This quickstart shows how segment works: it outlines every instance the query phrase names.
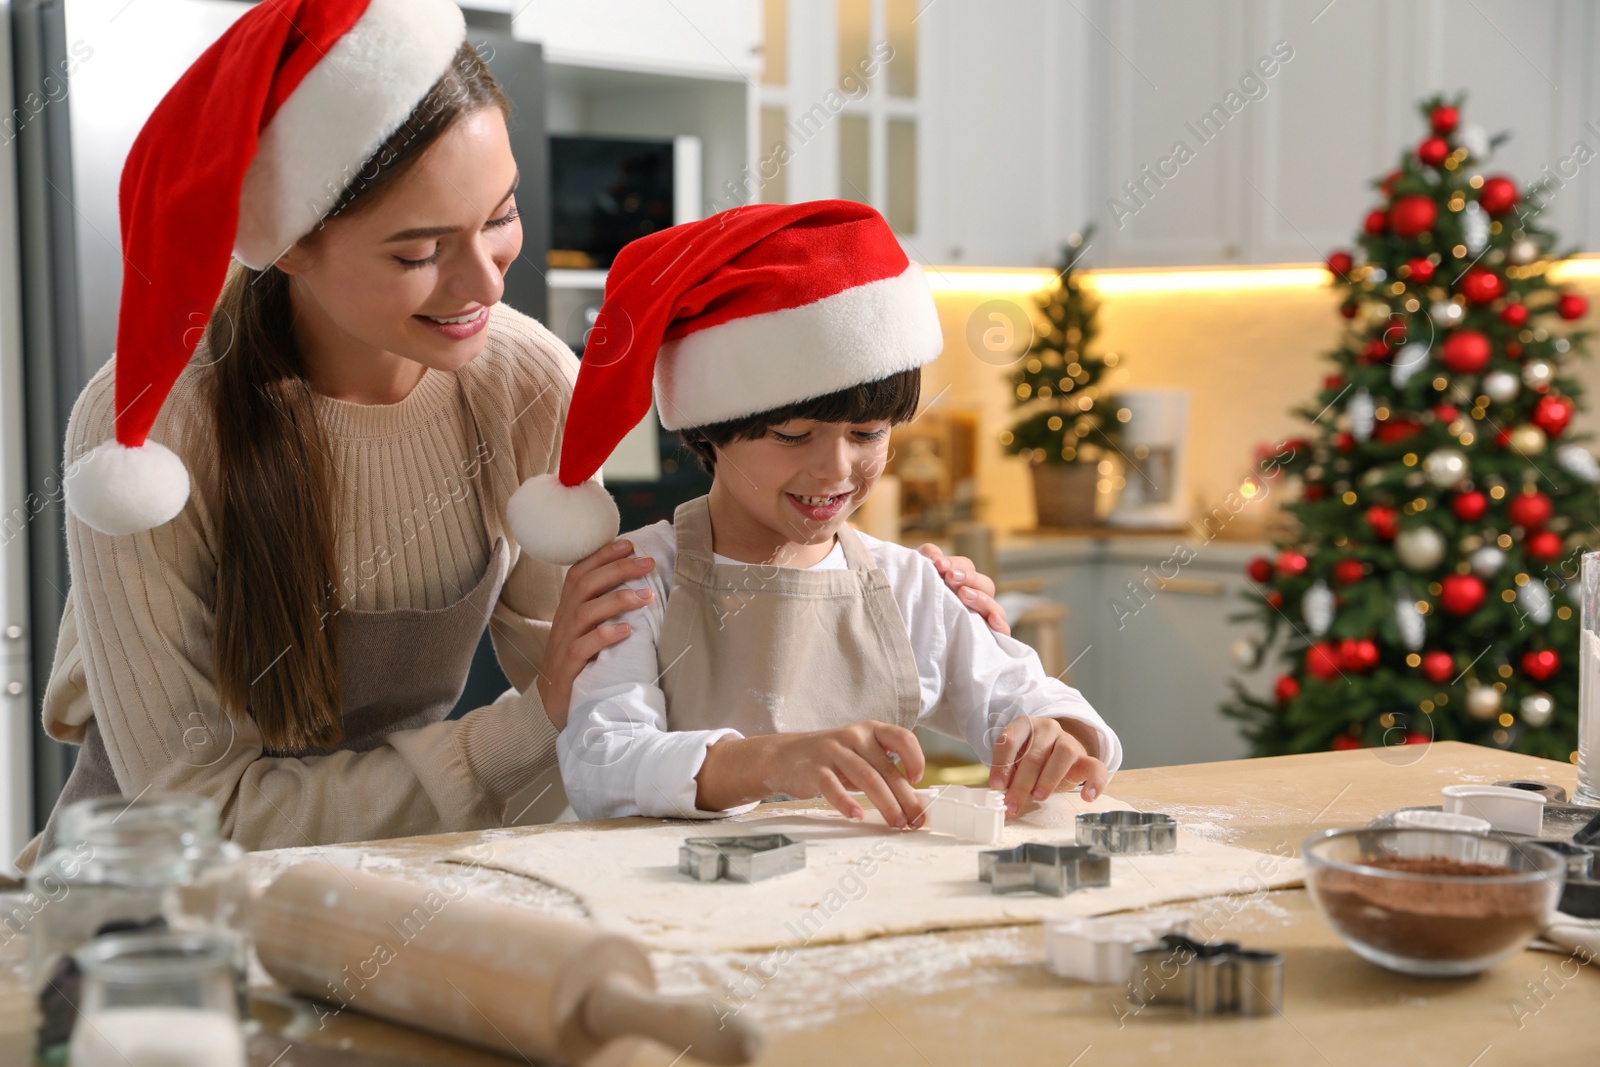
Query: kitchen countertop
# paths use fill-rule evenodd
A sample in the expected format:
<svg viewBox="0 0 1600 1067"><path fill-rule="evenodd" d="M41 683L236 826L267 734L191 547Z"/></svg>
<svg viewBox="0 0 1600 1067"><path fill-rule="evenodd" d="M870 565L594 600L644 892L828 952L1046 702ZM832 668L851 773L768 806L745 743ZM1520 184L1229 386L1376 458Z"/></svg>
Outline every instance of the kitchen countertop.
<svg viewBox="0 0 1600 1067"><path fill-rule="evenodd" d="M744 1004L769 1030L763 1064L857 1063L934 1065L991 1062L1109 1065L1180 1060L1186 1064L1357 1064L1421 1062L1464 1066L1547 1062L1592 1063L1600 1049L1600 977L1562 955L1529 951L1475 978L1429 980L1389 973L1361 960L1339 942L1300 888L1182 905L1220 920L1220 935L1286 956L1284 1007L1278 1017L1197 1019L1150 1010L1126 1019L1112 987L1091 987L1054 978L1043 966L1041 929L1036 926L918 935L850 946L807 947ZM1435 801L1443 784L1517 777L1549 780L1572 789L1576 776L1573 766L1447 741L1430 745L1140 769L1119 773L1109 792L1138 807L1168 811L1196 831L1240 846L1282 853L1317 829L1360 824L1392 808ZM301 1039L420 1063L489 1065L513 1062L347 1013ZM389 873L425 880L442 856L475 840L469 832L317 851L381 851ZM309 1008L282 994L261 989L255 1015L269 1029L312 1017ZM0 1050L16 1039L21 994L12 975L0 969ZM657 954L656 964L670 993L683 981L682 966ZM675 1051L650 1047L634 1062L665 1067L674 1062ZM637 825L646 820L614 820L605 824L558 824L537 831L559 833L578 827ZM289 857L261 852L251 862L279 864ZM255 1046L267 1048L271 1035L258 1035Z"/></svg>

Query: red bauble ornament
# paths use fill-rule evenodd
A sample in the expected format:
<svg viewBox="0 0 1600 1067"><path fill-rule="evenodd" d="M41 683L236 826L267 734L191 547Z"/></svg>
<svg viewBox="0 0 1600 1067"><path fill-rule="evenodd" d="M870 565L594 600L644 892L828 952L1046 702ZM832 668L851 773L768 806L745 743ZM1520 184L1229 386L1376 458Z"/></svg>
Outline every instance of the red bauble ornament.
<svg viewBox="0 0 1600 1067"><path fill-rule="evenodd" d="M1375 668L1379 662L1379 652L1374 642L1368 639L1355 639L1347 638L1340 641L1338 647L1339 666L1345 670L1361 673Z"/></svg>
<svg viewBox="0 0 1600 1067"><path fill-rule="evenodd" d="M1432 409L1435 416L1438 420L1447 424L1455 420L1459 415L1459 410L1454 405L1446 404L1441 404L1436 406Z"/></svg>
<svg viewBox="0 0 1600 1067"><path fill-rule="evenodd" d="M1335 391L1342 389L1346 380L1342 375L1331 375L1324 378L1324 390Z"/></svg>
<svg viewBox="0 0 1600 1067"><path fill-rule="evenodd" d="M1452 615L1463 616L1470 614L1483 604L1486 594L1485 587L1480 579L1473 575L1451 574L1442 579L1439 600L1441 608Z"/></svg>
<svg viewBox="0 0 1600 1067"><path fill-rule="evenodd" d="M1367 342L1362 353L1362 358L1369 362L1379 362L1388 358L1392 352L1389 346L1382 338L1373 338Z"/></svg>
<svg viewBox="0 0 1600 1067"><path fill-rule="evenodd" d="M1359 581L1365 576L1366 570L1365 565L1359 560L1347 558L1338 561L1333 567L1332 574L1335 581L1342 584L1352 584Z"/></svg>
<svg viewBox="0 0 1600 1067"><path fill-rule="evenodd" d="M1394 184L1404 175L1401 170L1396 169L1388 173L1379 183L1379 188L1385 197L1392 195Z"/></svg>
<svg viewBox="0 0 1600 1067"><path fill-rule="evenodd" d="M1459 120L1458 110L1454 107L1446 106L1437 106L1430 112L1430 126L1435 134L1447 134L1455 130Z"/></svg>
<svg viewBox="0 0 1600 1067"><path fill-rule="evenodd" d="M1398 443L1422 431L1420 423L1412 420L1392 418L1388 420L1378 422L1374 431L1374 438L1381 443Z"/></svg>
<svg viewBox="0 0 1600 1067"><path fill-rule="evenodd" d="M1420 162L1428 166L1437 167L1443 164L1449 153L1449 146L1442 138L1434 136L1426 139L1420 143L1417 149L1417 156Z"/></svg>
<svg viewBox="0 0 1600 1067"><path fill-rule="evenodd" d="M1305 573L1308 566L1307 556L1292 550L1285 550L1279 553L1276 564L1278 575L1286 577L1296 577Z"/></svg>
<svg viewBox="0 0 1600 1067"><path fill-rule="evenodd" d="M1526 652L1520 661L1523 672L1536 681L1545 681L1556 673L1560 668L1560 658L1555 651L1548 649Z"/></svg>
<svg viewBox="0 0 1600 1067"><path fill-rule="evenodd" d="M1546 394L1536 402L1530 421L1552 438L1562 434L1569 424L1574 408L1572 400L1567 397Z"/></svg>
<svg viewBox="0 0 1600 1067"><path fill-rule="evenodd" d="M1306 672L1313 678L1323 681L1330 681L1340 676L1341 660L1337 647L1330 642L1320 642L1307 647L1305 661Z"/></svg>
<svg viewBox="0 0 1600 1067"><path fill-rule="evenodd" d="M1483 371L1488 365L1491 355L1491 345L1486 335L1474 330L1458 330L1448 336L1441 347L1441 359L1450 370L1460 374L1474 374Z"/></svg>
<svg viewBox="0 0 1600 1067"><path fill-rule="evenodd" d="M1433 262L1426 258L1419 257L1408 260L1407 266L1407 275L1412 284L1425 285L1432 280L1436 268Z"/></svg>
<svg viewBox="0 0 1600 1067"><path fill-rule="evenodd" d="M1528 308L1522 303L1513 303L1506 306L1501 312L1501 318L1504 323L1515 328L1525 325L1528 319Z"/></svg>
<svg viewBox="0 0 1600 1067"><path fill-rule="evenodd" d="M1353 268L1353 258L1347 251L1339 250L1330 254L1326 261L1327 269L1336 276L1343 277Z"/></svg>
<svg viewBox="0 0 1600 1067"><path fill-rule="evenodd" d="M1509 504L1508 513L1513 522L1528 529L1535 529L1543 526L1553 514L1553 505L1551 499L1539 490L1517 494Z"/></svg>
<svg viewBox="0 0 1600 1067"><path fill-rule="evenodd" d="M1375 209L1367 214L1364 220L1363 227L1366 233L1373 235L1382 235L1388 227L1388 214L1381 209Z"/></svg>
<svg viewBox="0 0 1600 1067"><path fill-rule="evenodd" d="M1331 743L1331 749L1335 751L1355 750L1365 747L1360 740L1347 734L1342 734L1335 737Z"/></svg>
<svg viewBox="0 0 1600 1067"><path fill-rule="evenodd" d="M1405 744L1427 744L1431 743L1433 739L1430 734L1414 731L1406 733L1405 740Z"/></svg>
<svg viewBox="0 0 1600 1067"><path fill-rule="evenodd" d="M1379 539L1386 541L1393 540L1397 532L1398 513L1395 509L1381 505L1373 505L1367 509L1365 517L1367 522Z"/></svg>
<svg viewBox="0 0 1600 1067"><path fill-rule="evenodd" d="M1451 508L1458 519L1467 522L1476 521L1484 515L1488 506L1488 497L1483 493L1475 490L1461 493L1451 500Z"/></svg>
<svg viewBox="0 0 1600 1067"><path fill-rule="evenodd" d="M1466 272L1459 284L1459 290L1471 304L1485 304L1493 301L1505 292L1505 281L1493 271L1480 267L1473 267Z"/></svg>
<svg viewBox="0 0 1600 1067"><path fill-rule="evenodd" d="M1452 678L1455 673L1454 657L1450 653L1436 650L1422 654L1420 667L1425 677L1436 684L1442 684Z"/></svg>
<svg viewBox="0 0 1600 1067"><path fill-rule="evenodd" d="M1280 706L1288 704L1299 695L1300 686L1297 680L1291 675L1282 675L1276 681L1274 687L1274 694L1277 702Z"/></svg>
<svg viewBox="0 0 1600 1067"><path fill-rule="evenodd" d="M1497 446L1503 448L1508 447L1510 439L1510 429L1503 428L1496 433L1494 440Z"/></svg>
<svg viewBox="0 0 1600 1067"><path fill-rule="evenodd" d="M1353 449L1356 443L1353 435L1346 431L1338 431L1334 437L1334 443L1336 448L1341 451L1349 451Z"/></svg>
<svg viewBox="0 0 1600 1067"><path fill-rule="evenodd" d="M1562 296L1557 305L1557 311L1561 318L1568 320L1575 320L1584 316L1587 310L1587 301L1583 296L1570 293Z"/></svg>
<svg viewBox="0 0 1600 1067"><path fill-rule="evenodd" d="M1420 194L1411 194L1397 199L1390 210L1388 220L1394 233L1404 238L1412 238L1431 229L1437 220L1437 206L1431 197Z"/></svg>
<svg viewBox="0 0 1600 1067"><path fill-rule="evenodd" d="M1247 576L1254 582L1258 584L1264 584L1271 580L1273 570L1271 561L1264 557L1256 557L1248 562L1246 569Z"/></svg>
<svg viewBox="0 0 1600 1067"><path fill-rule="evenodd" d="M1500 215L1510 210L1517 203L1518 191L1514 182L1504 176L1493 176L1486 178L1479 192L1479 205L1491 215Z"/></svg>
<svg viewBox="0 0 1600 1067"><path fill-rule="evenodd" d="M1348 302L1340 306L1339 312L1341 316L1347 319L1353 319L1358 312L1358 305L1353 302Z"/></svg>
<svg viewBox="0 0 1600 1067"><path fill-rule="evenodd" d="M1513 341L1506 344L1504 350L1507 357L1513 359L1518 359L1522 354L1522 347L1520 343ZM1548 386L1543 387L1548 389Z"/></svg>
<svg viewBox="0 0 1600 1067"><path fill-rule="evenodd" d="M1549 530L1538 530L1528 535L1525 544L1525 549L1529 557L1540 562L1550 562L1559 558L1563 550L1563 538L1558 534Z"/></svg>
<svg viewBox="0 0 1600 1067"><path fill-rule="evenodd" d="M1326 485L1319 483L1306 483L1303 488L1303 498L1308 501L1314 501L1322 499L1327 496L1328 492Z"/></svg>
<svg viewBox="0 0 1600 1067"><path fill-rule="evenodd" d="M1276 610L1281 610L1284 603L1284 599L1281 593L1274 590L1267 593L1264 599L1268 606Z"/></svg>

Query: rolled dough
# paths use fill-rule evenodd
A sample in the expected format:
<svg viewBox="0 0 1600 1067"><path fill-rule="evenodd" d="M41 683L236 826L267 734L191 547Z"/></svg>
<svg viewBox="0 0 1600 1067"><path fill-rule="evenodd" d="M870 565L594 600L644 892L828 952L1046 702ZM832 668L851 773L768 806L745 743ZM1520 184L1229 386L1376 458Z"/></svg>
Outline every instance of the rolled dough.
<svg viewBox="0 0 1600 1067"><path fill-rule="evenodd" d="M979 846L922 831L895 831L871 813L864 823L851 823L828 808L761 810L718 822L670 821L630 828L532 833L486 841L448 857L453 862L480 865L532 878L569 892L581 900L596 923L636 938L653 949L673 951L753 951L844 942L945 929L1036 923L1052 917L1097 915L1197 898L1254 893L1302 884L1302 862L1291 856L1240 849L1179 829L1177 852L1164 856L1113 857L1111 887L1080 890L1063 898L1033 895L996 896L977 877ZM677 872L678 847L685 837L776 832L806 841L806 869L754 884L697 882ZM1072 843L1074 818L1080 811L1130 808L1105 795L1086 805L1076 794L1064 794L1008 823L1000 848L1031 841Z"/></svg>

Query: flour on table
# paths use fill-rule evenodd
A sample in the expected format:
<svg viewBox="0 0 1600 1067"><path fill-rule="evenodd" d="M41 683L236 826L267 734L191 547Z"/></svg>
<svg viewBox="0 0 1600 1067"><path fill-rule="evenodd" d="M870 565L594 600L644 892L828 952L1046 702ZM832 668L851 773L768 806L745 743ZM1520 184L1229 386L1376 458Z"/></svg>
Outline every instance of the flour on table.
<svg viewBox="0 0 1600 1067"><path fill-rule="evenodd" d="M892 830L875 817L854 824L826 808L759 810L719 823L670 822L620 829L528 834L479 843L447 858L531 878L572 894L595 923L636 938L652 950L686 952L757 952L791 946L818 946L928 931L1037 923L1049 917L1101 914L1223 894L1244 894L1301 884L1301 865L1297 859L1245 850L1184 830L1181 820L1176 854L1113 858L1111 887L1081 890L1062 898L1029 894L996 896L977 877L979 846L936 834ZM754 884L693 881L677 871L678 848L685 837L750 833L785 833L807 843L806 869ZM1071 844L1075 817L1080 811L1126 809L1128 805L1103 796L1088 804L1075 795L1061 795L1007 825L1001 848L1029 841Z"/></svg>

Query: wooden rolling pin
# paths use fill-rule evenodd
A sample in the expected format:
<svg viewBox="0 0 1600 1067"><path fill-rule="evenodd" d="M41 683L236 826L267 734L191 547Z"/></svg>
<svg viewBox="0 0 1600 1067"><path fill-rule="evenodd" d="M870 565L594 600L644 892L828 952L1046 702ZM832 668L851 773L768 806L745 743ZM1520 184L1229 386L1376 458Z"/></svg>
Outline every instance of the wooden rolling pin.
<svg viewBox="0 0 1600 1067"><path fill-rule="evenodd" d="M423 885L318 863L305 863L286 870L253 904L252 930L257 953L268 974L291 990L336 1005L530 1060L577 1064L605 1050L615 1053L614 1041L644 1036L712 1065L750 1063L761 1042L752 1026L710 998L670 998L656 995L654 974L641 947L624 937L503 905L445 892Z"/></svg>

